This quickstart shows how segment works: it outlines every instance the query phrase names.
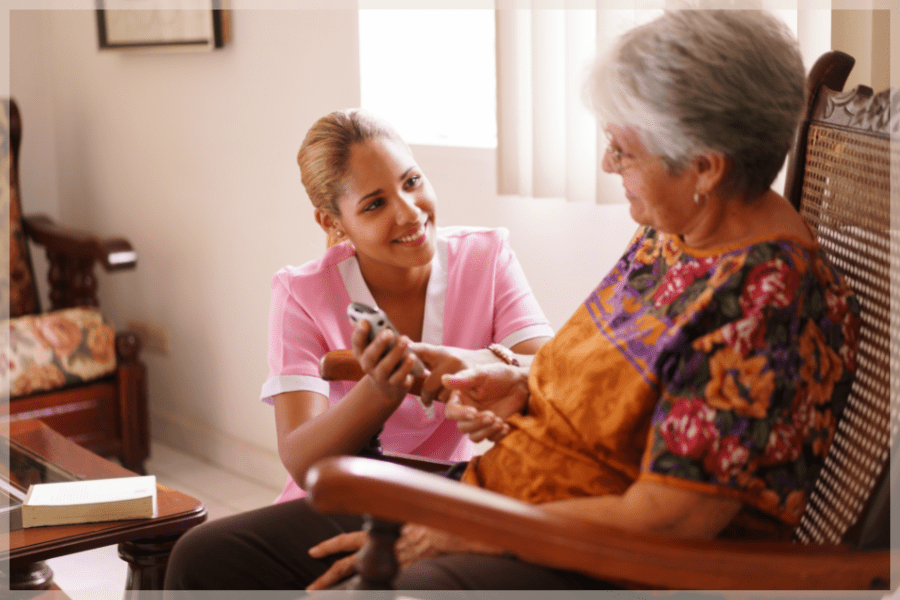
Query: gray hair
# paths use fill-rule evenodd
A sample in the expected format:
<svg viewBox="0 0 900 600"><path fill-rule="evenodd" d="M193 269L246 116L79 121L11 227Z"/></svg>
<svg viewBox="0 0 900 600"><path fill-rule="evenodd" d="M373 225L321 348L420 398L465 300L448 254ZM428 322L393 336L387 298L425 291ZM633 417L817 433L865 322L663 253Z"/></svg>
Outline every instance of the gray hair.
<svg viewBox="0 0 900 600"><path fill-rule="evenodd" d="M301 180L313 206L336 215L340 214L337 201L343 194L352 145L374 139L390 139L409 149L408 145L388 122L363 109L345 109L330 113L316 121L307 133L298 152L297 161L301 171Z"/></svg>
<svg viewBox="0 0 900 600"><path fill-rule="evenodd" d="M670 171L676 173L688 167L694 157L705 152L719 152L730 158L733 165L718 188L724 197L743 192L749 201L768 190L783 164L805 105L805 71L796 39L786 25L768 12L753 10L670 10L660 17L621 36L610 52L596 60L585 89L589 104L602 120L634 130L646 148L662 157Z"/></svg>

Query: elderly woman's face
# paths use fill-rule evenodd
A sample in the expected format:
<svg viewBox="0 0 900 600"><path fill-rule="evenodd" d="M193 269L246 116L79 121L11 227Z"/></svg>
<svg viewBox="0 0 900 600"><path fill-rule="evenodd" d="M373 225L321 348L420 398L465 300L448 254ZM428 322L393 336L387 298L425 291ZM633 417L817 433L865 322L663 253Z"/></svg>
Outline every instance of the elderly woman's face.
<svg viewBox="0 0 900 600"><path fill-rule="evenodd" d="M693 199L697 183L696 173L690 168L677 175L671 174L662 159L650 153L632 130L610 124L607 129L610 142L601 162L604 171L621 175L632 218L641 225L647 225L664 232L682 236L689 232L696 224L698 208Z"/></svg>

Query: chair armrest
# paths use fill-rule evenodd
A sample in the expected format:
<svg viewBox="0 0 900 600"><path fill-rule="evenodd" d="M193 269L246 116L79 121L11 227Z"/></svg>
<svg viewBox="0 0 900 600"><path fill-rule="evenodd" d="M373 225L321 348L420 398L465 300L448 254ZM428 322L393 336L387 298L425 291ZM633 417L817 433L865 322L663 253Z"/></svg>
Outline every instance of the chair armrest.
<svg viewBox="0 0 900 600"><path fill-rule="evenodd" d="M677 540L658 535L638 533L556 515L502 495L390 463L355 457L332 457L315 464L306 479L311 504L323 512L367 514L375 518L398 523L414 522L502 548L526 560L557 568L582 572L597 578L639 588L702 589L887 589L890 581L890 551L862 552L836 546L811 546L787 543Z"/></svg>
<svg viewBox="0 0 900 600"><path fill-rule="evenodd" d="M77 258L97 261L101 263L107 271L130 269L136 266L137 256L129 241L123 238L101 239L86 232L57 225L48 217L44 215L23 216L23 225L28 236L36 243L45 247L49 253L68 255Z"/></svg>
<svg viewBox="0 0 900 600"><path fill-rule="evenodd" d="M328 351L320 360L319 367L319 373L321 377L327 381L359 381L365 374L352 352L349 350Z"/></svg>
<svg viewBox="0 0 900 600"><path fill-rule="evenodd" d="M136 333L130 330L117 331L115 338L115 345L117 360L119 364L137 364L140 360L140 355L143 348L142 342Z"/></svg>

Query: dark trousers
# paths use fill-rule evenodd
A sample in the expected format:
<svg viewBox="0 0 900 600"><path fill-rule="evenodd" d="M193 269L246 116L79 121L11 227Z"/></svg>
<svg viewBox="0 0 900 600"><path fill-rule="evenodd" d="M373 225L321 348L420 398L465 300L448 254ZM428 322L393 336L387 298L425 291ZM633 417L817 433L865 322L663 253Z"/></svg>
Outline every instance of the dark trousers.
<svg viewBox="0 0 900 600"><path fill-rule="evenodd" d="M313 510L306 500L295 500L204 523L185 534L175 546L168 565L165 584L167 590L302 590L324 572L339 555L323 559L312 559L307 552L309 548L341 533L360 530L362 523L361 517L324 515ZM616 589L609 585L581 575L542 567L505 556L461 554L443 556L420 561L401 571L397 581L398 590L539 590ZM178 599L190 596L180 594L171 596Z"/></svg>

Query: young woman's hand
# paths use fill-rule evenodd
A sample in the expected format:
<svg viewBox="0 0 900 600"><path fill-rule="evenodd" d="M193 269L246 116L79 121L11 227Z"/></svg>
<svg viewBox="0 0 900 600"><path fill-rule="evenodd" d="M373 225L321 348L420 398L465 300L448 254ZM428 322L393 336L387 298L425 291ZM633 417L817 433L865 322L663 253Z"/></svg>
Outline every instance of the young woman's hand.
<svg viewBox="0 0 900 600"><path fill-rule="evenodd" d="M413 382L412 371L416 363L416 357L410 350L410 339L405 336L398 336L388 329L382 330L371 343L367 343L370 324L362 319L356 326L351 337L352 349L361 367L385 396L398 404L408 394Z"/></svg>
<svg viewBox="0 0 900 600"><path fill-rule="evenodd" d="M453 374L473 366L473 357L477 351L468 350L445 346L438 346L422 343L412 343L411 350L422 360L428 371L422 385L421 397L424 404L430 404L435 401L446 402L450 399L450 391L443 386L442 377L446 374Z"/></svg>

